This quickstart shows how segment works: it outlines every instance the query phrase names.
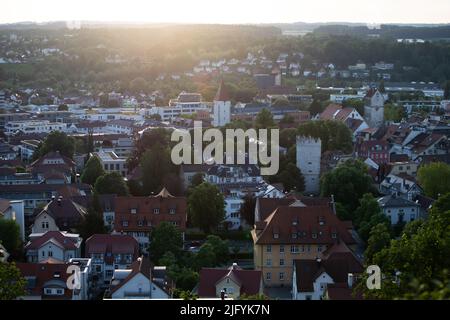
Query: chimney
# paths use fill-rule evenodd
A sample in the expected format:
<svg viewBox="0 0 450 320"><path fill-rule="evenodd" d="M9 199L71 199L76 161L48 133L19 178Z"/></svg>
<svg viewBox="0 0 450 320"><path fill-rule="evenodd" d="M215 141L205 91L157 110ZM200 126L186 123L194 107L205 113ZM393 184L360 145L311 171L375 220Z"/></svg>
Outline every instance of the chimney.
<svg viewBox="0 0 450 320"><path fill-rule="evenodd" d="M235 261L232 265L232 269L237 269L238 265Z"/></svg>
<svg viewBox="0 0 450 320"><path fill-rule="evenodd" d="M353 286L354 277L352 273L348 273L348 279L347 283L349 288L352 288Z"/></svg>

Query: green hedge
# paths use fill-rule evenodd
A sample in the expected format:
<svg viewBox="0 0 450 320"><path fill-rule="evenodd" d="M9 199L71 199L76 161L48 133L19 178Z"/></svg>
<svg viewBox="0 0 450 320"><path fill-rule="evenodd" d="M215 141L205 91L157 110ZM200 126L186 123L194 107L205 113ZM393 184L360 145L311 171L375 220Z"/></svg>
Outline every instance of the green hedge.
<svg viewBox="0 0 450 320"><path fill-rule="evenodd" d="M221 231L214 233L214 234L225 240L241 240L243 241L248 240L252 240L251 236L250 231ZM187 241L204 240L208 237L206 234L202 232L191 232L187 231L185 235L185 238Z"/></svg>

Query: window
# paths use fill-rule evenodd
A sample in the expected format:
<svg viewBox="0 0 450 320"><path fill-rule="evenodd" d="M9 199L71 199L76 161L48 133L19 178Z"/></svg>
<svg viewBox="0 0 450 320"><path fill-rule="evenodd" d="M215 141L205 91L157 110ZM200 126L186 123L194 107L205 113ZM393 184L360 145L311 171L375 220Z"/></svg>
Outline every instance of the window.
<svg viewBox="0 0 450 320"><path fill-rule="evenodd" d="M158 208L154 208L153 211L154 214L159 214L160 213L160 209Z"/></svg>
<svg viewBox="0 0 450 320"><path fill-rule="evenodd" d="M279 253L280 251L280 253L284 253L285 251L284 245L280 245Z"/></svg>
<svg viewBox="0 0 450 320"><path fill-rule="evenodd" d="M332 234L332 238L335 239L337 238L337 236L336 232L333 232Z"/></svg>
<svg viewBox="0 0 450 320"><path fill-rule="evenodd" d="M279 238L279 234L278 233L274 233L273 235L274 239L278 239Z"/></svg>
<svg viewBox="0 0 450 320"><path fill-rule="evenodd" d="M136 208L132 208L131 210L131 214L136 214L137 213L137 209Z"/></svg>
<svg viewBox="0 0 450 320"><path fill-rule="evenodd" d="M284 259L280 259L280 263L279 261L280 266L284 266L285 264L285 263Z"/></svg>
<svg viewBox="0 0 450 320"><path fill-rule="evenodd" d="M291 253L297 253L299 252L299 248L298 245L291 245Z"/></svg>
<svg viewBox="0 0 450 320"><path fill-rule="evenodd" d="M272 260L271 259L267 259L266 262L266 266L272 266Z"/></svg>
<svg viewBox="0 0 450 320"><path fill-rule="evenodd" d="M317 250L318 252L322 252L322 245L318 245Z"/></svg>
<svg viewBox="0 0 450 320"><path fill-rule="evenodd" d="M271 253L272 252L272 248L271 245L267 245L266 247L266 251L267 253Z"/></svg>
<svg viewBox="0 0 450 320"><path fill-rule="evenodd" d="M297 233L292 233L291 235L292 239L296 239L297 237Z"/></svg>
<svg viewBox="0 0 450 320"><path fill-rule="evenodd" d="M271 272L267 272L266 275L266 280L269 281L271 280Z"/></svg>
<svg viewBox="0 0 450 320"><path fill-rule="evenodd" d="M141 220L138 221L138 226L143 226L143 221Z"/></svg>
<svg viewBox="0 0 450 320"><path fill-rule="evenodd" d="M58 295L62 295L63 294L63 290L61 289L57 289L57 293Z"/></svg>
<svg viewBox="0 0 450 320"><path fill-rule="evenodd" d="M279 275L279 279L280 281L284 281L284 272L280 272Z"/></svg>
<svg viewBox="0 0 450 320"><path fill-rule="evenodd" d="M53 255L52 251L48 251L48 257L52 257Z"/></svg>
<svg viewBox="0 0 450 320"><path fill-rule="evenodd" d="M315 232L312 233L312 238L315 239L317 238L317 233Z"/></svg>
<svg viewBox="0 0 450 320"><path fill-rule="evenodd" d="M175 208L171 208L170 210L169 208L169 214L175 214L176 212Z"/></svg>
<svg viewBox="0 0 450 320"><path fill-rule="evenodd" d="M50 289L46 288L45 290L45 294L50 295L52 294L52 289Z"/></svg>
<svg viewBox="0 0 450 320"><path fill-rule="evenodd" d="M128 221L124 220L122 223L122 224L124 227L128 227Z"/></svg>

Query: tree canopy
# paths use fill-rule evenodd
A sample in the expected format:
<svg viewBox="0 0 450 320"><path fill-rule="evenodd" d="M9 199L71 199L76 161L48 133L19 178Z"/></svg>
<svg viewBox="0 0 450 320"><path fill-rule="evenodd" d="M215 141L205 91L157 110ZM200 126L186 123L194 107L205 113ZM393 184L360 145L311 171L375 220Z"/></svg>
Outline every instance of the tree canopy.
<svg viewBox="0 0 450 320"><path fill-rule="evenodd" d="M74 138L70 137L65 133L60 131L53 131L48 134L44 141L36 150L33 156L34 160L50 152L54 152L59 151L61 154L70 158L74 158L73 157L75 150L75 142Z"/></svg>
<svg viewBox="0 0 450 320"><path fill-rule="evenodd" d="M439 195L443 195L450 192L450 166L446 164L441 162L431 163L420 167L417 174L418 180L421 187L423 188L426 195L435 199L439 197Z"/></svg>
<svg viewBox="0 0 450 320"><path fill-rule="evenodd" d="M203 183L192 189L188 198L188 216L194 226L198 227L206 233L210 233L225 219L225 204L223 195L216 186L204 181Z"/></svg>
<svg viewBox="0 0 450 320"><path fill-rule="evenodd" d="M86 164L82 174L81 177L81 181L84 183L91 184L89 185L94 185L98 177L99 177L105 174L104 168L103 167L100 161L97 156L93 156L91 157L90 157Z"/></svg>
<svg viewBox="0 0 450 320"><path fill-rule="evenodd" d="M0 300L14 300L21 296L26 295L26 281L21 275L20 271L14 263L8 263L0 262Z"/></svg>
<svg viewBox="0 0 450 320"><path fill-rule="evenodd" d="M129 195L128 187L120 173L116 172L110 172L98 177L95 183L94 187L95 191L99 194L115 194L119 196L125 196Z"/></svg>
<svg viewBox="0 0 450 320"><path fill-rule="evenodd" d="M162 222L152 230L150 237L150 244L149 249L150 255L153 261L159 262L162 257L169 252L175 256L179 255L182 249L183 243L182 237L181 233L177 227L168 222Z"/></svg>
<svg viewBox="0 0 450 320"><path fill-rule="evenodd" d="M372 181L372 179L368 173L366 165L362 162L358 160L348 160L331 171L325 174L321 179L321 192L322 196L329 196L334 195L336 202L340 202L350 213L359 206L359 200L365 193L375 193Z"/></svg>

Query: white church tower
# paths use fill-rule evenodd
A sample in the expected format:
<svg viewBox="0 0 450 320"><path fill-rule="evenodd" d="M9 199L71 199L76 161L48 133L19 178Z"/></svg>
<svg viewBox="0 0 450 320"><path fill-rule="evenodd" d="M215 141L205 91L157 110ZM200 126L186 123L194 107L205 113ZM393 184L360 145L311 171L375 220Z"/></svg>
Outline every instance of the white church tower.
<svg viewBox="0 0 450 320"><path fill-rule="evenodd" d="M384 104L385 100L383 94L377 89L372 88L368 92L365 98L364 117L368 125L372 128L379 127L383 125L384 121Z"/></svg>
<svg viewBox="0 0 450 320"><path fill-rule="evenodd" d="M221 127L231 122L231 102L223 80L223 79L220 84L218 91L214 99L213 112L213 123L212 123L214 127Z"/></svg>
<svg viewBox="0 0 450 320"><path fill-rule="evenodd" d="M321 138L315 138L302 136L298 136L296 142L296 152L297 166L301 172L304 177L305 183L305 194L310 194L308 193L317 194L320 192L320 176L321 154Z"/></svg>

